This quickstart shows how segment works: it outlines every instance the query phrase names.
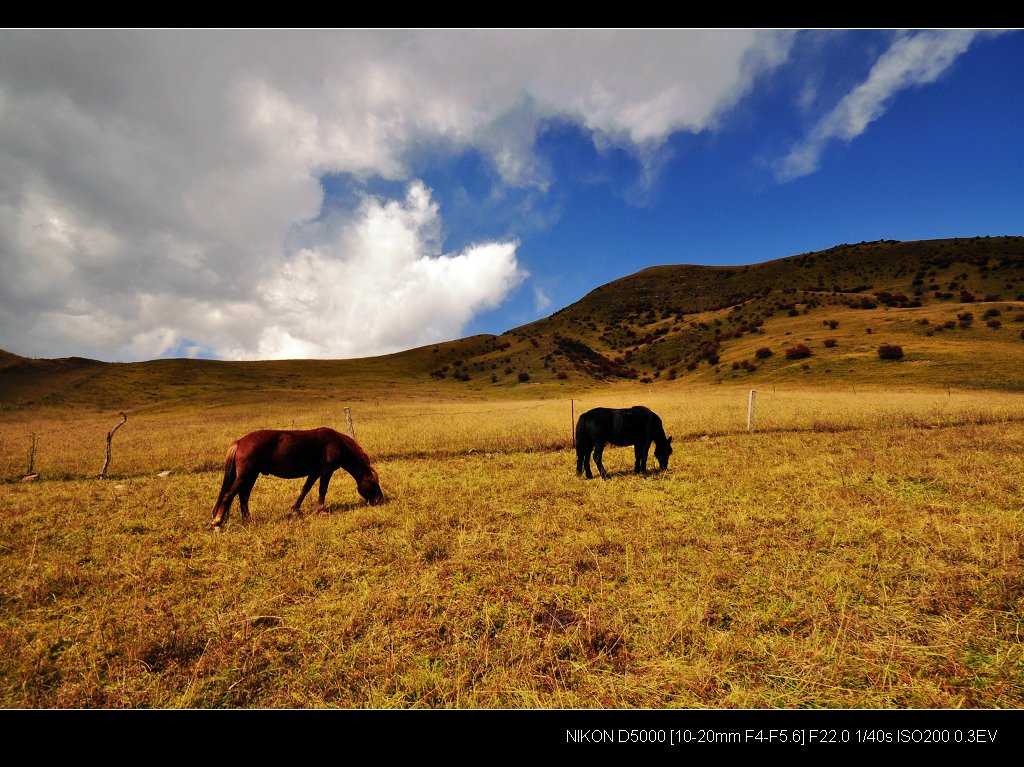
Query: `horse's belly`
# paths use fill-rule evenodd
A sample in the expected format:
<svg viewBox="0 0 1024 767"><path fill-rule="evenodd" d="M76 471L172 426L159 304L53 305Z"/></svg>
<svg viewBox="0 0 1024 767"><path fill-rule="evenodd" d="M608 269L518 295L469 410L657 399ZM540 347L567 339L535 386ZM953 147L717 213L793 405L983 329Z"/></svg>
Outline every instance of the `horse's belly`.
<svg viewBox="0 0 1024 767"><path fill-rule="evenodd" d="M295 479L309 477L311 474L320 475L320 470L307 471L296 469L276 469L274 470L265 470L260 473L266 476L273 476L286 479Z"/></svg>

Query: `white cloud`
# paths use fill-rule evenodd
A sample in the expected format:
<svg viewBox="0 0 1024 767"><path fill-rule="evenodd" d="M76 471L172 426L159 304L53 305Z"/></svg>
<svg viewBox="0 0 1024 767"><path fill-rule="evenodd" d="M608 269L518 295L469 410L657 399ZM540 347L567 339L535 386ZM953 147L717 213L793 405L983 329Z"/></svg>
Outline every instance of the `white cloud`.
<svg viewBox="0 0 1024 767"><path fill-rule="evenodd" d="M441 214L411 170L422 147L454 151L475 148L489 158L503 183L544 191L551 171L534 153L534 135L544 119L571 120L591 131L598 144L624 147L653 159L671 131L711 129L722 112L750 89L757 74L780 64L790 47L792 34L743 30L442 30L432 31L2 30L0 48L0 347L38 356L86 355L112 360L197 352L229 357L372 354L455 336L474 313L500 302L522 277L511 240L444 254ZM323 210L322 176L330 172L400 181L412 190L406 199L367 201L353 219L333 220ZM287 252L296 232L303 232L305 251Z"/></svg>
<svg viewBox="0 0 1024 767"><path fill-rule="evenodd" d="M496 306L525 276L516 261L516 242L497 242L474 245L457 254L436 254L440 224L437 207L422 184L412 184L403 202L366 198L354 218L336 227L330 240L315 248L304 248L261 288L260 298L272 319L262 330L256 350L234 350L230 356L238 358L355 357L386 353L457 336L469 319L480 310Z"/></svg>
<svg viewBox="0 0 1024 767"><path fill-rule="evenodd" d="M537 312L543 312L548 310L552 304L552 300L545 290L541 287L535 285L533 289L535 308Z"/></svg>
<svg viewBox="0 0 1024 767"><path fill-rule="evenodd" d="M866 80L845 96L832 111L819 121L803 140L792 149L777 165L776 174L779 180L787 181L813 173L818 169L824 149L834 140L851 141L864 132L870 123L881 117L895 96L907 88L933 82L940 77L980 34L996 34L972 30L938 30L899 34L888 51L876 61Z"/></svg>

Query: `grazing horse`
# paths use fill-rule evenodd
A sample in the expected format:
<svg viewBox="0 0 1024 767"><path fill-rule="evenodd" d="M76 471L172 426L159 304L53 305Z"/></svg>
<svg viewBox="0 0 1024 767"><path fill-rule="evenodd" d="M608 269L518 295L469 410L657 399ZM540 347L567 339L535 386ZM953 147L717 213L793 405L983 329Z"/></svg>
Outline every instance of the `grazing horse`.
<svg viewBox="0 0 1024 767"><path fill-rule="evenodd" d="M655 456L661 470L665 470L672 452L671 437L666 437L660 417L646 407L636 406L628 409L594 408L584 413L579 417L576 428L577 476L585 472L588 479L593 477L590 462L591 451L602 478L609 479L602 462L602 454L607 443L618 446L635 446L635 461L634 472L647 474L647 457L651 442L655 444Z"/></svg>
<svg viewBox="0 0 1024 767"><path fill-rule="evenodd" d="M317 429L292 431L264 430L254 431L240 438L231 445L226 454L224 477L209 526L218 531L227 520L231 504L236 494L239 498L244 524L250 521L248 502L251 491L260 473L290 479L307 477L302 490L290 510L298 515L304 498L319 477L319 512L324 509L327 490L332 474L341 467L356 479L359 494L372 506L385 501L376 472L372 467L368 457L355 440L332 429L322 427Z"/></svg>

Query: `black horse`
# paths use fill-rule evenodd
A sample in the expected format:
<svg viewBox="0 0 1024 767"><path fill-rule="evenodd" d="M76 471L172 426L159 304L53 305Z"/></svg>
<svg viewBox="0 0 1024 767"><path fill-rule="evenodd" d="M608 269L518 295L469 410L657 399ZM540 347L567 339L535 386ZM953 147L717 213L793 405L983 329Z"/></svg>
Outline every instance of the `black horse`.
<svg viewBox="0 0 1024 767"><path fill-rule="evenodd" d="M594 408L584 413L579 417L576 428L577 476L585 472L588 479L593 477L590 462L591 451L602 478L607 479L608 475L602 463L602 454L607 443L618 446L635 446L635 473L647 473L647 458L651 442L655 443L655 456L661 470L665 470L672 452L671 437L666 437L661 418L646 407L635 406L628 409Z"/></svg>

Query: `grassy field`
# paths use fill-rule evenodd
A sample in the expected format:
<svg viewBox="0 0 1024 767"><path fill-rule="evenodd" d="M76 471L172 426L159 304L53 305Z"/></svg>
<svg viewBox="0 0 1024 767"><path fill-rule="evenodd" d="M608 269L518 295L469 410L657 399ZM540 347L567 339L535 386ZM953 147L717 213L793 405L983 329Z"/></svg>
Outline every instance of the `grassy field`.
<svg viewBox="0 0 1024 767"><path fill-rule="evenodd" d="M3 412L0 423L0 603L0 706L11 707L674 708L1020 708L1024 702L1024 652L1020 643L1024 591L1024 395L950 389L795 386L758 388L755 432L747 431L748 386L675 384L596 386L576 393L538 387L536 397L439 396L425 389L360 391L329 399L300 392L230 407L211 400L136 407L114 438L110 477L99 481L106 434L120 419L116 411L41 405ZM235 511L222 535L206 530L228 443L253 428L343 427L343 406L352 408L357 438L373 459L390 502L366 507L343 472L332 481L327 512L292 520L285 513L302 483L263 477L252 492L253 526L241 526ZM631 449L608 448L609 481L576 479L571 420L590 406L647 404L662 416L676 448L668 472L633 477ZM25 483L32 432L36 432L35 482Z"/></svg>

